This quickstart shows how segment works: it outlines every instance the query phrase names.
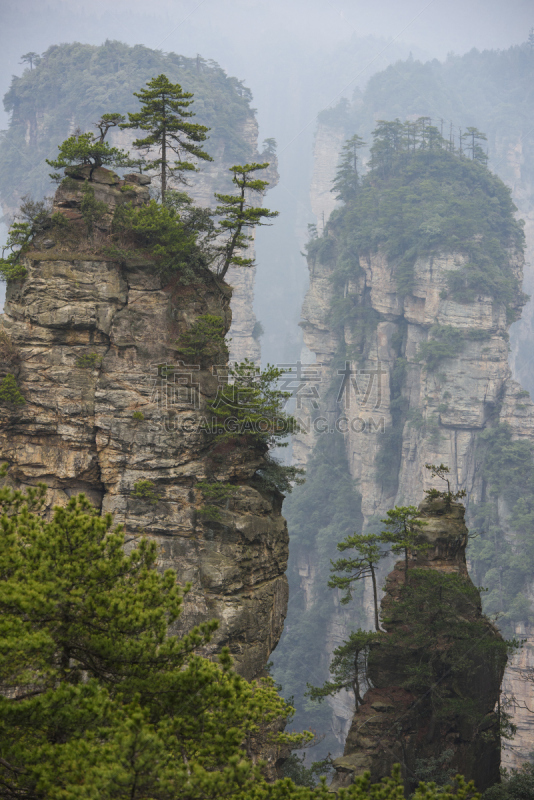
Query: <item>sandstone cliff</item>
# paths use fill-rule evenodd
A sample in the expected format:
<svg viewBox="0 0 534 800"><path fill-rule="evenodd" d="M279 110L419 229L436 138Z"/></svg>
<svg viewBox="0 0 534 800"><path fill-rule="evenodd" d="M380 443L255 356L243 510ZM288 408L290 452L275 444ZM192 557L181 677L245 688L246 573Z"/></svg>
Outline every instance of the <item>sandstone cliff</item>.
<svg viewBox="0 0 534 800"><path fill-rule="evenodd" d="M462 304L440 297L447 271L461 263L461 255L443 254L416 261L414 292L401 303L396 292L392 271L384 257L378 254L361 263L364 273L358 285L348 284L346 292L364 296L377 314L376 328L366 332L365 359L354 366L358 373L353 377L361 382L357 393L350 385L341 403L333 406L331 397L313 412L326 420L321 428L312 424L309 433L294 444L294 452L300 463L305 462L319 431L334 431L336 424L344 436L349 467L362 498L361 510L367 524L383 516L393 505L417 503L424 490L436 485L423 465L442 462L450 466L454 487L467 489L470 504L478 504L488 497L477 456L477 437L490 424L509 423L514 438L534 441L534 404L510 375L506 314L488 298L480 297L473 303ZM355 332L348 324L339 338L329 325L332 266L317 264L312 265L310 287L303 308L304 341L317 358L316 368L325 388L335 379L337 392L343 378L343 367L336 358L340 345L355 345ZM459 353L445 360L433 372L418 358L419 345L431 338L430 328L435 323L462 329L465 334ZM534 699L532 683L526 683L518 671L519 662L513 661L504 682L509 696L521 697L530 708ZM517 709L514 719L527 737L517 740L507 762L515 764L525 759L529 747L531 722L527 710ZM330 652L344 640L355 623L349 612L339 610L330 626L334 639L325 645ZM338 700L334 703L335 727L342 743L352 716L352 705ZM370 586L363 597L358 625L372 627ZM317 573L316 552L311 548L299 554L309 574ZM400 401L405 405L404 422L394 417ZM397 382L399 365L405 378L401 389ZM523 651L517 658L528 664L529 656ZM521 258L517 256L516 269L521 270ZM469 331L476 331L476 338L470 338ZM302 415L308 423L313 415ZM505 520L506 508L500 505Z"/></svg>
<svg viewBox="0 0 534 800"><path fill-rule="evenodd" d="M229 645L238 671L250 680L261 672L281 633L287 600L287 527L281 515L281 495L263 491L253 477L264 461L260 453L241 447L214 448L206 429L207 403L216 396L219 377L209 364L184 368L177 355L175 341L203 313L222 317L229 328L231 289L218 286L208 272L191 284L180 283L179 276L167 282L158 277L150 260L142 255L117 262L104 251L113 208L127 200L139 205L149 197L145 179L128 175L128 188L113 172L98 168L91 177L77 172L56 194L54 209L70 221L68 229L57 225L37 236L24 258L27 278L9 284L2 328L5 342L3 372L14 373L26 403L22 406L1 408L0 454L9 465L9 479L21 488L43 481L49 486L48 502L62 504L71 495L83 491L102 512L111 512L131 535L144 533L158 542L161 566L176 569L181 584L191 583L179 625L186 628L215 616L221 622L210 650ZM93 187L96 200L105 202L109 209L90 239L81 220L80 205L84 184ZM229 483L235 487L214 521L201 512L206 503L198 483L206 480Z"/></svg>
<svg viewBox="0 0 534 800"><path fill-rule="evenodd" d="M447 777L460 772L481 791L499 781L500 745L498 715L494 712L499 696L506 657L505 646L496 628L482 616L480 598L467 573L465 550L468 536L463 506L440 498L419 505L420 518L425 524L421 537L432 546L424 555L411 560L409 572L415 570L406 587L404 562L398 562L388 577L381 606L385 632L371 649L367 673L368 690L353 720L345 745L344 756L335 760L336 775L331 788L336 789L350 784L354 776L368 769L376 782L389 773L396 762L402 764L406 788L413 790L424 776L447 782ZM418 613L410 620L406 618L406 602L400 607L406 588L413 587L425 577L425 599L418 596L416 603ZM428 676L412 678L422 668L428 670ZM436 598L429 597L434 590Z"/></svg>
<svg viewBox="0 0 534 800"><path fill-rule="evenodd" d="M325 419L321 426L311 424L310 433L294 444L296 462L306 464L319 429L333 430L341 418L350 472L362 496L362 511L367 525L395 504L418 502L424 490L433 484L423 464L442 461L450 467L455 486L468 490L467 511L491 498L492 489L484 478L477 444L480 434L501 423L509 424L513 440L534 443L534 406L526 390L514 379L510 362L528 380L529 363L526 355L530 333L531 301L520 320L520 306L516 306L514 332L509 344L511 318L502 306L480 293L474 302L457 302L446 296L447 273L466 263L464 254L444 251L416 260L414 290L401 301L398 294L395 271L382 252L360 261L362 277L347 281L343 292L345 301L355 297L375 314L376 327L369 326L363 335L352 322L341 331L331 324L334 264L310 263L310 286L303 305L302 323L305 345L316 355L316 370L323 388L337 380L336 393L343 379L339 352L358 353L359 363L351 364L358 373L350 377L360 388L349 387L340 404L333 403L331 396L303 415L308 422L317 416ZM532 635L529 625L517 622L513 631L525 644L510 662L503 684L518 732L513 742L504 744L503 763L509 767L519 767L533 747L534 722L528 709L534 705L534 684L524 679L532 664ZM418 357L420 346L431 339L433 325L450 326L464 333L461 347L432 370ZM522 147L501 144L517 174L512 192L526 221L526 257L532 248L531 195L528 174L522 176ZM335 176L335 163L323 147L322 164L315 167L316 180L312 185L312 203L318 216L329 211L327 188ZM332 701L332 726L343 743L353 712L349 699ZM344 609L338 609L330 626L329 651L341 643L355 623ZM508 520L510 510L501 496L497 504L500 535L517 548ZM299 552L300 573L317 574L316 551ZM365 588L358 624L371 620L371 589ZM513 271L521 278L525 261L519 252L513 258ZM316 141L324 141L328 129L321 123ZM400 421L398 407L402 405L406 414ZM310 596L309 578L301 578L306 584Z"/></svg>

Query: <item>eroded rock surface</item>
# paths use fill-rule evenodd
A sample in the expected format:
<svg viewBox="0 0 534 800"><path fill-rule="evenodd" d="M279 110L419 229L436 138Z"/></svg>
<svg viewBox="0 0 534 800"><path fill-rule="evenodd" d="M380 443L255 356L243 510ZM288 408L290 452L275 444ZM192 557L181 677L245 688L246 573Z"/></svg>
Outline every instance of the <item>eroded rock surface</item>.
<svg viewBox="0 0 534 800"><path fill-rule="evenodd" d="M161 568L175 568L181 584L192 582L179 623L182 629L215 617L221 621L210 650L228 645L240 673L250 680L261 672L281 633L287 602L287 528L281 513L281 496L263 491L253 477L264 461L260 453L237 446L215 447L206 428L210 415L206 404L215 398L220 378L211 365L183 366L176 351L175 341L202 313L220 316L230 327L230 289L219 289L208 273L199 282L185 286L177 278L164 282L146 257L128 258L121 267L103 250L114 205L124 202L144 203L149 191L134 175L121 182L111 171L99 169L87 184L87 174L73 172L69 183L58 190L54 209L68 218L75 235L45 233L37 237L24 259L28 277L9 286L2 326L10 341L2 371L15 374L26 405L1 411L0 457L10 464L9 479L21 488L43 481L49 486L48 503L61 504L82 490L102 512L111 512L130 534L144 533L158 541ZM100 222L92 240L81 234L81 188L90 184L97 199L106 202L111 211ZM235 488L214 522L202 513L207 503L198 483L208 480L235 484Z"/></svg>

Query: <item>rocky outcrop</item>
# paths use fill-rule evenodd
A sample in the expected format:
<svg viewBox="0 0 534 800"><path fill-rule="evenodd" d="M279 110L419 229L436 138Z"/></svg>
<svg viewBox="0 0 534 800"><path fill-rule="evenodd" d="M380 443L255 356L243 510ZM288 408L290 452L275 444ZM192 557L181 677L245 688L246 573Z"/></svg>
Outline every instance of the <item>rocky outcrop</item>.
<svg viewBox="0 0 534 800"><path fill-rule="evenodd" d="M468 507L487 497L476 454L477 437L489 424L508 423L514 439L534 442L534 406L526 390L533 387L531 350L533 299L528 302L511 327L503 310L481 295L474 303L456 303L440 298L447 270L457 269L464 259L459 253L436 253L433 258L417 260L415 290L400 304L393 272L384 256L377 252L370 260L361 262L365 275L358 285L346 284L345 299L353 293L380 314L374 331L366 331L365 361L353 366L360 371L360 396L351 390L351 408L337 407L330 400L303 416L311 431L293 444L295 462L305 464L319 430L342 424L351 471L362 494L362 509L368 521L396 503L416 503L431 482L424 463L442 461L449 465L456 485L468 491ZM351 346L356 335L348 324L341 336L332 329L330 314L332 298L331 267L318 263L310 264L310 286L303 305L302 322L305 344L315 355L322 388L342 379L330 369L340 344ZM524 645L511 659L502 684L518 731L512 742L504 742L503 765L509 768L519 768L532 749L534 718L528 709L534 707L534 684L524 679L534 663L534 636L528 624L517 624L514 631ZM532 148L528 135L505 132L495 140L493 163L512 191L512 196L525 223L526 245L524 290L531 295L534 287L531 267L534 238L533 194L528 155ZM316 136L314 174L310 194L317 220L327 219L336 203L331 190L343 137L343 126L331 126L320 120ZM467 334L460 353L443 360L434 372L416 360L419 345L427 340L432 324L451 325ZM343 743L353 712L351 702L335 700L332 726L341 731L338 740ZM340 609L330 629L342 629L333 644L340 644L354 624ZM384 435L389 437L386 462L388 476L378 479L377 461ZM361 621L372 623L370 587L366 587L361 605ZM405 402L408 416L399 428L390 414L393 407ZM510 541L514 538L507 525L507 507L499 502L499 523ZM316 554L311 550L303 554L309 574L317 572ZM405 370L404 386L401 393L391 383L395 371ZM367 402L362 403L370 380L376 381ZM521 277L525 261L517 258L515 272ZM312 417L325 417L319 426ZM364 374L369 369L373 377Z"/></svg>
<svg viewBox="0 0 534 800"><path fill-rule="evenodd" d="M254 297L256 274L256 265L246 269L231 267L228 272L226 281L232 288L231 306L232 320L228 335L230 355L229 360L230 364L248 359L259 365L261 361L261 350L257 328L258 321L254 312ZM230 167L234 165L234 161L229 155L224 141L217 139L216 144L210 143L209 151L213 160L208 162L197 160L198 172L188 186L184 187L196 204L204 208L214 209L217 203L214 193L232 193L235 188L231 181ZM279 178L277 169L278 163L275 152L258 152L258 124L255 116L251 115L242 122L241 133L248 160L261 163L269 162L269 167L263 175L271 188L277 185ZM112 132L113 144L133 153L132 142L135 137L130 130ZM255 247L253 241L246 254L247 258L255 259ZM254 194L250 199L256 204L258 196Z"/></svg>
<svg viewBox="0 0 534 800"><path fill-rule="evenodd" d="M2 325L4 339L17 354L4 370L15 374L26 404L1 408L0 457L9 464L9 481L22 488L44 481L48 486L48 504L62 504L72 495L83 491L102 512L111 512L130 535L146 535L158 542L160 567L176 569L180 584L191 583L179 624L181 630L215 617L221 621L209 651L228 645L240 673L249 679L259 675L280 635L287 603L287 529L281 514L281 494L265 492L253 477L264 460L260 452L229 444L213 447L207 404L214 399L222 376L208 364L189 367L180 362L174 342L202 314L220 316L230 327L230 288L220 287L207 272L191 284L162 280L146 256L128 257L120 264L105 252L111 214L104 215L88 239L80 212L81 188L89 185L110 210L122 202L143 203L149 194L143 179L129 175L126 184L110 171L99 168L90 176L75 172L56 194L54 210L70 220L67 229L56 225L37 236L24 258L27 278L9 285ZM225 505L214 515L208 515L201 484L205 481L233 484Z"/></svg>
<svg viewBox="0 0 534 800"><path fill-rule="evenodd" d="M409 580L408 587L421 580L421 574L447 577L439 585L439 600L428 608L417 602L417 614L411 620L404 617L405 610L399 612L399 600L405 598L405 562L398 562L388 577L381 605L385 631L371 648L367 673L368 690L354 717L345 745L344 755L335 761L336 774L331 789L349 785L355 776L368 769L374 782L390 773L395 762L402 765L406 788L413 791L424 774L439 780L460 773L482 790L499 781L500 744L498 715L494 712L499 696L506 658L504 643L496 628L482 616L480 598L467 573L465 550L468 536L462 505L439 498L419 505L420 518L425 524L421 538L431 546L426 553L410 560L410 570L417 570ZM429 670L431 677L418 679L431 685L426 692L413 679L416 667ZM453 577L460 580L451 584L446 600L446 610L440 605L441 593ZM461 646L458 661L451 651L459 642ZM436 620L442 613L443 627L436 632ZM467 639L454 641L454 636L463 635ZM453 619L460 624L456 630Z"/></svg>

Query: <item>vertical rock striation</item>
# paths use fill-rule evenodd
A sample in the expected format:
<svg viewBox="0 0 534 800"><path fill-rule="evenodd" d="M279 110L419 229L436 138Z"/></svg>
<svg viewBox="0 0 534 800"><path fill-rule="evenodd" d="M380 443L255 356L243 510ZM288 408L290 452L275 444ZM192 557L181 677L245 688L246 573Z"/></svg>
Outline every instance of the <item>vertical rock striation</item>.
<svg viewBox="0 0 534 800"><path fill-rule="evenodd" d="M449 466L454 487L467 489L470 504L483 503L489 490L482 476L477 453L477 437L490 425L509 423L513 438L534 441L534 404L510 375L508 337L509 324L504 307L481 295L474 302L462 304L442 296L448 270L457 269L464 259L461 254L443 253L415 261L413 293L399 301L393 270L381 252L361 261L362 273L360 280L347 283L346 296L356 295L376 312L376 325L365 333L364 358L352 365L360 371L356 379L362 381L358 394L350 387L338 407L329 396L314 413L324 417L327 426L342 418L349 471L361 494L364 527L382 516L394 505L416 504L424 491L434 485L424 464L441 462ZM322 387L335 383L337 393L341 383L343 367L337 354L355 347L361 335L349 324L335 331L329 323L332 297L332 273L336 266L315 261L310 267L310 287L303 306L302 325L305 344L315 354ZM435 324L454 327L464 333L459 351L444 359L433 372L418 356L420 346L431 338L430 329ZM293 452L300 463L305 463L320 428L312 426L310 433L296 441ZM512 670L507 673L507 690L520 693L532 708L531 685L520 680L520 675ZM348 614L337 614L330 627L338 631L338 638L328 648L339 645L355 625ZM351 703L344 704L345 725L340 725L341 711L339 700L334 711L341 741L354 712ZM358 625L372 628L370 592L365 591ZM523 260L519 253L515 255L514 269L520 274ZM402 419L395 413L402 402L404 413ZM313 561L315 552L310 548L307 557ZM373 380L374 384L367 399L366 390ZM400 387L398 379L399 369L404 377ZM317 565L310 565L311 572L317 572Z"/></svg>
<svg viewBox="0 0 534 800"><path fill-rule="evenodd" d="M60 504L82 490L102 512L111 512L131 535L146 534L158 543L161 567L176 569L180 584L191 583L178 626L186 628L215 617L221 621L210 651L228 644L238 671L249 680L261 672L281 633L287 602L287 527L281 515L281 495L265 491L253 477L264 461L260 453L238 446L214 447L206 428L210 415L207 404L216 397L219 378L211 365L183 366L176 352L176 339L204 313L222 317L230 327L230 288L220 288L208 272L186 286L177 277L164 282L143 253L119 263L104 253L113 207L126 201L141 205L149 197L145 179L128 175L129 190L113 172L98 168L86 182L87 174L75 172L56 194L54 209L71 221L66 235L55 227L36 237L24 258L28 277L9 285L2 325L5 343L3 372L15 373L26 405L1 409L0 454L9 465L9 479L20 488L46 482L49 504ZM109 210L89 240L80 216L81 187L88 183ZM199 484L206 480L233 484L231 495L215 521L202 514L206 502Z"/></svg>

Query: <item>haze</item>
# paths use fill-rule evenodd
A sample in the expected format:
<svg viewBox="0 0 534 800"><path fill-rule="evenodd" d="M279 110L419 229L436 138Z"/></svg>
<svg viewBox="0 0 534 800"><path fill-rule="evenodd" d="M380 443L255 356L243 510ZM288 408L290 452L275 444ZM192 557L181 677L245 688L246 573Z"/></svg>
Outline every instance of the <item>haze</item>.
<svg viewBox="0 0 534 800"><path fill-rule="evenodd" d="M21 55L29 51L43 52L49 45L73 41L96 44L112 39L191 56L198 54L217 61L229 74L237 76L252 90L260 128L259 141L272 136L278 141L280 184L268 194L268 205L281 213L273 227L258 231L258 268L255 309L266 331L262 344L264 360L275 362L298 356L301 344L298 321L309 274L300 252L307 236L307 224L314 221L308 197L313 137L318 112L344 96L350 98L356 87L363 88L370 75L411 54L417 59L445 58L450 51L460 54L474 48L505 48L525 41L534 22L532 0L379 0L269 0L154 0L150 4L139 0L118 0L111 5L104 0L48 0L3 0L1 5L2 47L0 54L0 91L7 91L13 74L22 74ZM0 128L8 125L8 116L0 111Z"/></svg>

